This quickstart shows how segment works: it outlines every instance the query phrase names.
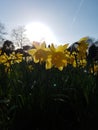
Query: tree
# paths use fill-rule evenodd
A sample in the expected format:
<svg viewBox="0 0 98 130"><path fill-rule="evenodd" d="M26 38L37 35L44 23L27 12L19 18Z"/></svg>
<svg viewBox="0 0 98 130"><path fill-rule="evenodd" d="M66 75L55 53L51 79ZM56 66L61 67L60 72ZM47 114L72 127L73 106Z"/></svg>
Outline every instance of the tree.
<svg viewBox="0 0 98 130"><path fill-rule="evenodd" d="M4 23L3 25L0 21L0 41L2 41L6 38L3 37L8 33L6 33Z"/></svg>
<svg viewBox="0 0 98 130"><path fill-rule="evenodd" d="M11 35L14 41L15 45L21 48L23 48L23 44L24 46L26 43L26 45L30 43L29 39L27 38L25 33L26 31L24 26L19 26L14 29L12 31Z"/></svg>
<svg viewBox="0 0 98 130"><path fill-rule="evenodd" d="M14 50L15 49L14 45L12 41L7 40L3 43L3 47L1 48L2 50L2 54L5 53L8 55L11 54Z"/></svg>

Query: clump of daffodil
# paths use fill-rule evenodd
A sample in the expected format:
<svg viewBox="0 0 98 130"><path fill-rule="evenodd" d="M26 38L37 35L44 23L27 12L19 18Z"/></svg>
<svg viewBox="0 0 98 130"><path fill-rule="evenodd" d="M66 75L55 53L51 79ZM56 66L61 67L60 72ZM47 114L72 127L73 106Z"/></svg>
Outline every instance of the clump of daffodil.
<svg viewBox="0 0 98 130"><path fill-rule="evenodd" d="M49 48L46 48L46 44L44 41L42 44L38 44L34 43L33 46L34 44L34 48L29 50L28 53L32 56L35 63L39 63L38 62L40 63L45 62L48 58L49 54L50 56L50 52Z"/></svg>
<svg viewBox="0 0 98 130"><path fill-rule="evenodd" d="M78 48L77 46L78 53L77 58L81 60L84 59L86 59L86 55L88 47L88 42L87 44L88 37L83 37L85 38L81 38L78 42Z"/></svg>
<svg viewBox="0 0 98 130"><path fill-rule="evenodd" d="M98 65L94 65L94 74L98 74Z"/></svg>
<svg viewBox="0 0 98 130"><path fill-rule="evenodd" d="M67 63L71 65L73 65L75 60L75 56L73 56L77 53L75 52L70 53L68 50L68 49L67 47L65 50L65 56L67 60ZM68 47L68 43L67 46Z"/></svg>
<svg viewBox="0 0 98 130"><path fill-rule="evenodd" d="M79 66L85 67L87 64L87 60L85 59L83 59L79 61Z"/></svg>
<svg viewBox="0 0 98 130"><path fill-rule="evenodd" d="M98 64L94 64L94 66L89 68L90 72L94 74L94 75L98 74Z"/></svg>
<svg viewBox="0 0 98 130"><path fill-rule="evenodd" d="M4 54L0 56L0 64L5 64L3 65L9 66L8 60L9 58L7 54L5 52Z"/></svg>
<svg viewBox="0 0 98 130"><path fill-rule="evenodd" d="M11 59L11 64L15 63L19 63L22 62L23 58L23 54L19 53L12 52L14 53L10 54L9 58Z"/></svg>
<svg viewBox="0 0 98 130"><path fill-rule="evenodd" d="M64 52L66 48L66 45L62 46L64 45L57 46L59 47L54 47L53 43L50 47L51 53L51 55L48 59L46 65L46 69L48 69L52 68L53 65L54 67L59 69L61 72L66 65L67 67L67 62L66 57Z"/></svg>
<svg viewBox="0 0 98 130"><path fill-rule="evenodd" d="M19 63L22 62L23 56L22 58L23 55L19 53L15 54L15 52L12 53L8 56L5 52L4 54L0 56L0 63L6 65L4 66L11 67L9 66L15 63Z"/></svg>
<svg viewBox="0 0 98 130"><path fill-rule="evenodd" d="M82 66L82 67L86 66L87 62L87 58L86 60L87 56L88 42L87 44L88 37L84 37L82 38L77 42L78 44L78 45L76 49L77 49L77 51L73 51L71 55L74 57L73 60L74 58L73 65L75 67L79 66L77 67Z"/></svg>

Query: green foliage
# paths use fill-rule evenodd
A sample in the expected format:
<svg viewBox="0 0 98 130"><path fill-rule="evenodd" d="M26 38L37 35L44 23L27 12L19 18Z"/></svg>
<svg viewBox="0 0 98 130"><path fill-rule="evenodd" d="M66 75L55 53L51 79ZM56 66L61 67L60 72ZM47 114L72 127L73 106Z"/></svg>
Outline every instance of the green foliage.
<svg viewBox="0 0 98 130"><path fill-rule="evenodd" d="M95 120L98 114L98 103L97 101L98 97L98 93L96 79L97 81L97 75L95 75L85 72L85 68L75 67L77 68L75 68L70 65L69 65L61 71L55 68L52 68L48 70L45 69L44 64L40 64L38 63L36 64L32 61L27 63L24 59L24 61L17 63L11 65L10 71L6 72L5 70L5 66L1 64L0 65L0 129L5 130L15 129L20 130L25 129L29 127L33 127L32 129L36 130L37 129L43 129L47 130L50 128L51 130L55 129L58 130L62 129L63 130L63 127L67 129L72 129L89 128L89 126L93 125L94 122L91 120ZM29 68L29 66L32 66L32 69ZM46 123L47 127L44 127ZM25 121L25 123L23 122L21 121ZM32 121L31 125L30 121ZM88 124L91 123L92 121L92 124Z"/></svg>

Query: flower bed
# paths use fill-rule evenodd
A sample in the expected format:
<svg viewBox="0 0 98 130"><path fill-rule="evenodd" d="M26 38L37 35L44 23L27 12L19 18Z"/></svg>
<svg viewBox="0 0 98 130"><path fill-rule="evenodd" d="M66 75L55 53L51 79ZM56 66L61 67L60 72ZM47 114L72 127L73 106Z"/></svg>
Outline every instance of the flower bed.
<svg viewBox="0 0 98 130"><path fill-rule="evenodd" d="M40 45L35 44L33 49L28 50L28 55L24 57L24 54L12 52L11 54L7 55L6 53L2 54L2 50L0 57L0 129L5 130L13 130L17 129L18 130L29 129L30 127L35 130L64 130L62 129L80 130L93 128L97 125L96 122L98 119L98 90L97 88L98 82L97 78L98 74L98 60L90 60L87 55L87 51L88 47L87 38L83 38L78 41L78 47L74 50L69 51L68 44L63 45L56 47L53 44L48 47L44 43Z"/></svg>

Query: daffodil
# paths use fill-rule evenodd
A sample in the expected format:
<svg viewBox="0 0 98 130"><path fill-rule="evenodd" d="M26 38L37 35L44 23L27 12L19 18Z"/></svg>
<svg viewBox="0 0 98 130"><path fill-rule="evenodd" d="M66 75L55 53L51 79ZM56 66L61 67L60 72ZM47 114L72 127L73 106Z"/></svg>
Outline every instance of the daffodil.
<svg viewBox="0 0 98 130"><path fill-rule="evenodd" d="M95 74L98 74L98 65L94 65L94 70Z"/></svg>
<svg viewBox="0 0 98 130"><path fill-rule="evenodd" d="M67 61L64 53L66 46L62 46L62 45L57 47L56 49L53 44L50 46L51 53L51 57L50 55L49 60L47 60L47 66L49 67L50 64L50 69L53 65L56 69L57 67L59 70L63 70L64 67L67 66Z"/></svg>
<svg viewBox="0 0 98 130"><path fill-rule="evenodd" d="M66 51L65 55L67 60L68 64L71 64L72 66L73 62L74 64L75 58L74 54L69 54L71 53Z"/></svg>
<svg viewBox="0 0 98 130"><path fill-rule="evenodd" d="M4 54L0 56L0 63L6 65L4 66L10 67L11 64L18 63L22 62L22 54L17 53L16 55L13 51L13 53L8 56L5 52Z"/></svg>
<svg viewBox="0 0 98 130"><path fill-rule="evenodd" d="M4 54L0 56L0 63L3 64L7 62L8 60L8 54L7 56L5 52Z"/></svg>
<svg viewBox="0 0 98 130"><path fill-rule="evenodd" d="M85 67L87 64L87 60L85 59L83 59L79 61L79 66Z"/></svg>
<svg viewBox="0 0 98 130"><path fill-rule="evenodd" d="M41 62L39 63L45 62L50 54L50 52L49 48L46 48L46 44L44 43L43 43L41 44L37 45L39 44L34 44L34 46L35 48L28 51L28 52L33 58L35 63Z"/></svg>
<svg viewBox="0 0 98 130"><path fill-rule="evenodd" d="M87 42L88 38L86 37L83 38L78 41L78 48L77 46L78 52L78 57L79 59L83 59L86 58L86 54L88 47L88 43Z"/></svg>
<svg viewBox="0 0 98 130"><path fill-rule="evenodd" d="M90 68L90 72L96 74L94 75L98 74L98 64L94 64L93 68Z"/></svg>
<svg viewBox="0 0 98 130"><path fill-rule="evenodd" d="M18 63L22 62L23 58L23 54L19 53L12 52L14 53L10 54L10 57L9 57L11 60L13 65L13 63Z"/></svg>
<svg viewBox="0 0 98 130"><path fill-rule="evenodd" d="M88 38L89 37L83 37L78 41L79 43L83 42L87 42Z"/></svg>

